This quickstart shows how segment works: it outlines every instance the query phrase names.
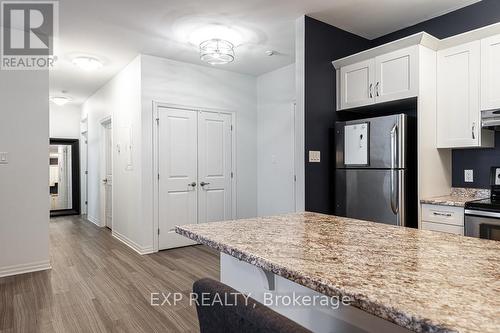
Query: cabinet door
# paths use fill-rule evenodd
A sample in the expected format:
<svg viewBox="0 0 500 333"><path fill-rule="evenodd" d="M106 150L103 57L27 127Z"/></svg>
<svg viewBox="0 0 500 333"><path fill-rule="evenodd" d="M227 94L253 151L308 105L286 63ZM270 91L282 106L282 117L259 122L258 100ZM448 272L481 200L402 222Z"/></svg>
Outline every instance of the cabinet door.
<svg viewBox="0 0 500 333"><path fill-rule="evenodd" d="M500 35L481 40L481 110L487 110L496 109L500 108Z"/></svg>
<svg viewBox="0 0 500 333"><path fill-rule="evenodd" d="M413 97L417 96L418 92L418 46L411 47L399 50L376 57L375 62L376 73L375 94L375 99L377 103Z"/></svg>
<svg viewBox="0 0 500 333"><path fill-rule="evenodd" d="M480 115L479 105L480 83L480 42L477 41L443 50L438 52L437 113L437 141L438 148L454 148L477 147L480 143L479 119Z"/></svg>
<svg viewBox="0 0 500 333"><path fill-rule="evenodd" d="M345 109L367 105L374 103L373 88L374 77L375 73L374 68L374 59L360 62L355 64L342 67L340 71L341 75L340 82L340 87L341 109Z"/></svg>

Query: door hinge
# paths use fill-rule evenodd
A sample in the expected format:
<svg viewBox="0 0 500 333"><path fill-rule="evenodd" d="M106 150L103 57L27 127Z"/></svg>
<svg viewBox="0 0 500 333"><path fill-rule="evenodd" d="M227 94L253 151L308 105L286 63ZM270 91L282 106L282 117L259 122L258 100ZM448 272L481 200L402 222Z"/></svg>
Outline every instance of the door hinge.
<svg viewBox="0 0 500 333"><path fill-rule="evenodd" d="M157 176L158 180L160 179L160 175L159 172Z"/></svg>
<svg viewBox="0 0 500 333"><path fill-rule="evenodd" d="M233 125L230 126L231 131L233 131Z"/></svg>
<svg viewBox="0 0 500 333"><path fill-rule="evenodd" d="M297 176L295 174L294 176L294 180L296 183L297 179Z"/></svg>
<svg viewBox="0 0 500 333"><path fill-rule="evenodd" d="M231 178L235 177L234 176L233 172L231 172Z"/></svg>
<svg viewBox="0 0 500 333"><path fill-rule="evenodd" d="M160 229L158 227L157 232L159 236L160 234Z"/></svg>
<svg viewBox="0 0 500 333"><path fill-rule="evenodd" d="M85 171L85 175L88 175L88 171Z"/></svg>
<svg viewBox="0 0 500 333"><path fill-rule="evenodd" d="M156 118L156 121L159 126L159 123L160 119L158 118Z"/></svg>
<svg viewBox="0 0 500 333"><path fill-rule="evenodd" d="M88 205L88 201L85 201L85 205Z"/></svg>

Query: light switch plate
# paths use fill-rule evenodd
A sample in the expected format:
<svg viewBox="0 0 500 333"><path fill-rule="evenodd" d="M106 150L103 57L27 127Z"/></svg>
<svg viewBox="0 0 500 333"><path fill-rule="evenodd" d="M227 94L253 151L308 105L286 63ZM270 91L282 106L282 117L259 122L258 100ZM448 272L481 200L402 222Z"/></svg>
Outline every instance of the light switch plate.
<svg viewBox="0 0 500 333"><path fill-rule="evenodd" d="M309 151L309 162L312 163L319 163L320 161L320 151Z"/></svg>
<svg viewBox="0 0 500 333"><path fill-rule="evenodd" d="M464 181L469 183L474 182L474 179L473 170L464 170Z"/></svg>
<svg viewBox="0 0 500 333"><path fill-rule="evenodd" d="M6 152L0 152L0 164L8 164L8 153Z"/></svg>

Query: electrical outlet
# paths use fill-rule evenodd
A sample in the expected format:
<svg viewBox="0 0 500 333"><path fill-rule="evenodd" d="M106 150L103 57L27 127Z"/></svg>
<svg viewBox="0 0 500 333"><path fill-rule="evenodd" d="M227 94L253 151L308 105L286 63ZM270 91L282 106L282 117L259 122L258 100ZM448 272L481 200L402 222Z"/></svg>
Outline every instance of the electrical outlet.
<svg viewBox="0 0 500 333"><path fill-rule="evenodd" d="M8 164L8 153L6 152L0 152L0 164Z"/></svg>
<svg viewBox="0 0 500 333"><path fill-rule="evenodd" d="M473 170L464 170L464 181L470 183L474 182L474 179Z"/></svg>
<svg viewBox="0 0 500 333"><path fill-rule="evenodd" d="M309 162L312 163L319 163L320 161L320 151L309 151Z"/></svg>

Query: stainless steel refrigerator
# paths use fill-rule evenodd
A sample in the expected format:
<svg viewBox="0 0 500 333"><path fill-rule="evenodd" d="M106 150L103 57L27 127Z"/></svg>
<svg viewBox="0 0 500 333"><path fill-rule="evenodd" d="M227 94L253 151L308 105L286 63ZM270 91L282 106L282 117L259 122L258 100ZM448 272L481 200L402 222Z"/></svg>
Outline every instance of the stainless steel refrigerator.
<svg viewBox="0 0 500 333"><path fill-rule="evenodd" d="M403 226L407 226L406 203L408 196L406 195L408 174L407 165L407 117L404 113L398 115L388 116L336 123L335 133L336 153L335 188L335 211L336 215L382 223Z"/></svg>

